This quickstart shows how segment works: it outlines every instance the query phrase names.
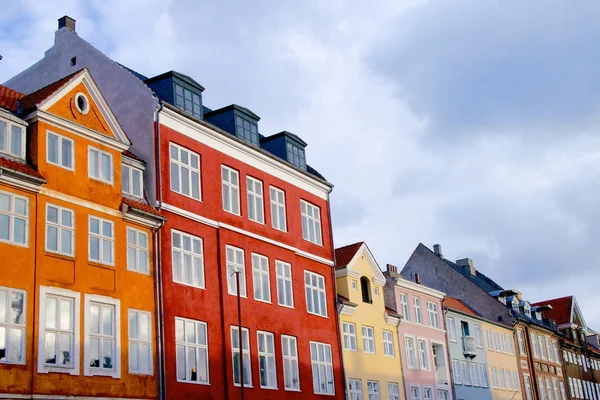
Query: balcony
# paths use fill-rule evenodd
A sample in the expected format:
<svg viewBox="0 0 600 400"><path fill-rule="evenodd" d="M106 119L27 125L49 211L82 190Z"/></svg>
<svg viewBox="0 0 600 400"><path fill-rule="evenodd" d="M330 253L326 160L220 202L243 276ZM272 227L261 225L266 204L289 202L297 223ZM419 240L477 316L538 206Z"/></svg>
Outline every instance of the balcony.
<svg viewBox="0 0 600 400"><path fill-rule="evenodd" d="M474 337L467 336L463 336L462 339L463 349L463 353L465 357L469 357L472 358L476 357L477 351L476 346L476 342Z"/></svg>

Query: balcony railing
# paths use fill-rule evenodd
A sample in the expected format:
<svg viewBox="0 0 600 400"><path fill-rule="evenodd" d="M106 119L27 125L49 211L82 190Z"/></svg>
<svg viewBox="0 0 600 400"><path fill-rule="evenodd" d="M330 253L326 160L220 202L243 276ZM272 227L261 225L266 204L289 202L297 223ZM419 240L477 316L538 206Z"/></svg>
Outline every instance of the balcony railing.
<svg viewBox="0 0 600 400"><path fill-rule="evenodd" d="M467 336L463 336L462 339L463 349L463 353L465 357L469 357L472 358L476 357L476 351L477 353L475 338L473 337Z"/></svg>

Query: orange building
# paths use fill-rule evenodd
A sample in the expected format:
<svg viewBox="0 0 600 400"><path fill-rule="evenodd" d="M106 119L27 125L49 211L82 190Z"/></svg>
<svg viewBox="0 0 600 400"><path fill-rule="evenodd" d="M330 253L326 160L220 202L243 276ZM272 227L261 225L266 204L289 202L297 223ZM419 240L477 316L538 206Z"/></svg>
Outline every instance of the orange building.
<svg viewBox="0 0 600 400"><path fill-rule="evenodd" d="M0 275L0 357L0 398L9 393L38 397L47 395L134 398L156 398L158 391L155 283L156 270L154 261L155 233L164 220L144 199L143 180L144 162L127 151L131 144L87 70L83 69L34 93L24 95L0 86L0 258L6 272Z"/></svg>

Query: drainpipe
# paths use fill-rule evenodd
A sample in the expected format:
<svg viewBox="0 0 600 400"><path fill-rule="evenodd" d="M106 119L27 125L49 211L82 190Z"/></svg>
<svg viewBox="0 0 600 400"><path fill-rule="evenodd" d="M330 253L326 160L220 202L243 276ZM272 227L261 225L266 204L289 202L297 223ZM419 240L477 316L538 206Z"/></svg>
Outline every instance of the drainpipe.
<svg viewBox="0 0 600 400"><path fill-rule="evenodd" d="M166 399L166 369L164 335L164 313L163 294L161 253L162 231L159 227L153 234L155 242L154 244L155 260L155 279L156 283L155 298L156 316L158 367L159 389L159 399ZM155 111L154 115L155 131L155 168L157 188L157 209L160 210L162 206L162 188L160 174L160 131L159 114L163 107L162 102L159 102L159 106Z"/></svg>
<svg viewBox="0 0 600 400"><path fill-rule="evenodd" d="M336 263L335 256L335 249L334 244L331 213L330 198L329 196L332 190L331 188L327 194L327 205L329 218L328 219L328 223L330 234L330 244L334 262L332 267L333 289L334 304L336 311L335 315L336 333L340 357L340 361L343 385L344 387L344 398L348 398L348 386L346 381L345 370L343 355L343 348L340 330L340 318L339 314L342 307L338 307L337 294L337 286L335 274L335 267Z"/></svg>

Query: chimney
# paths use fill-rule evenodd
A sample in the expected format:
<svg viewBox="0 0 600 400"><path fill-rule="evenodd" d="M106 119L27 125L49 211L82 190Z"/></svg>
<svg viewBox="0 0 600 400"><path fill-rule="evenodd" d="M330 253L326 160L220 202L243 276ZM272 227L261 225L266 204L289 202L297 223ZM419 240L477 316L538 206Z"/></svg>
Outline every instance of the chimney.
<svg viewBox="0 0 600 400"><path fill-rule="evenodd" d="M469 271L469 272L472 276L476 276L476 270L473 264L473 261L469 258L465 258L456 261L456 264L464 269Z"/></svg>
<svg viewBox="0 0 600 400"><path fill-rule="evenodd" d="M58 29L65 27L71 31L75 33L75 26L76 20L66 15L58 19Z"/></svg>
<svg viewBox="0 0 600 400"><path fill-rule="evenodd" d="M420 284L421 283L419 274L415 274L415 282L416 284Z"/></svg>
<svg viewBox="0 0 600 400"><path fill-rule="evenodd" d="M388 273L390 277L400 277L400 276L397 270L397 267L391 264L387 264L386 267L387 273Z"/></svg>
<svg viewBox="0 0 600 400"><path fill-rule="evenodd" d="M443 256L442 249L440 244L434 244L433 247L434 254L438 256L438 257L442 259L444 258Z"/></svg>

